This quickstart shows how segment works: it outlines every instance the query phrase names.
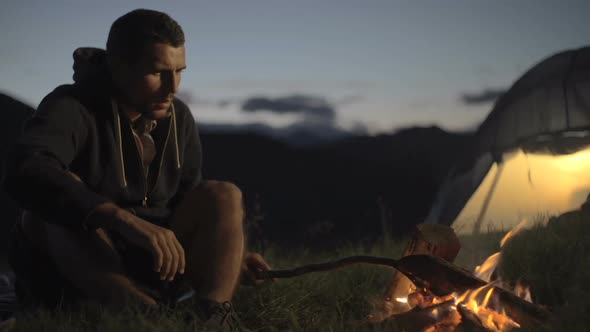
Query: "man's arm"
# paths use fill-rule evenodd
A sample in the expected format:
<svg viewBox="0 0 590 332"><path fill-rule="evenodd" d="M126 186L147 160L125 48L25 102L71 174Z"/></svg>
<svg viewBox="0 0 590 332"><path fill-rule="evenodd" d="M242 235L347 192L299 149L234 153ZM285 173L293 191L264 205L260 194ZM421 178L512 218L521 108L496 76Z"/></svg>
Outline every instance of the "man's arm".
<svg viewBox="0 0 590 332"><path fill-rule="evenodd" d="M130 242L135 244L149 251L153 257L153 267L154 271L159 272L161 279L173 280L177 273L184 274L186 263L184 250L175 235L170 229L158 226L142 219L124 209L122 209L113 203L107 202L100 205L92 211L87 220L87 224L99 226L103 228L117 232Z"/></svg>
<svg viewBox="0 0 590 332"><path fill-rule="evenodd" d="M83 106L77 101L71 98L56 98L43 101L31 119L26 123L23 134L15 145L7 163L7 170L4 185L5 189L14 200L22 207L38 214L49 222L75 229L84 227L83 222L91 211L101 204L106 203L108 199L88 189L86 185L72 177L68 172L69 165L74 159L84 144L87 134L87 124L83 118Z"/></svg>
<svg viewBox="0 0 590 332"><path fill-rule="evenodd" d="M83 146L87 136L87 125L84 120L82 106L75 100L66 98L43 101L36 113L25 126L24 134L17 143L8 164L7 176L4 183L6 191L24 208L36 213L49 222L75 229L95 228L100 227L118 232L131 242L144 248L154 255L154 270L160 272L162 279L172 279L177 272L183 273L185 266L184 251L174 234L169 230L150 223L120 208L106 198L94 192L67 170L69 166Z"/></svg>

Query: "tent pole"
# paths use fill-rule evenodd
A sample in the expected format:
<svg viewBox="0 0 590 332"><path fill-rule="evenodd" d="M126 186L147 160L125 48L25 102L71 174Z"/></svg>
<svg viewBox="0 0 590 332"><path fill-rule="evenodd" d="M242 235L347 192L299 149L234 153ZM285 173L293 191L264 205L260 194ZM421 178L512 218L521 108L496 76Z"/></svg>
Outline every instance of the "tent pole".
<svg viewBox="0 0 590 332"><path fill-rule="evenodd" d="M496 188L502 173L504 166L504 162L498 163L498 167L491 186L482 205L479 215L474 225L473 234L475 235L480 233L482 223L490 203L492 197Z"/></svg>

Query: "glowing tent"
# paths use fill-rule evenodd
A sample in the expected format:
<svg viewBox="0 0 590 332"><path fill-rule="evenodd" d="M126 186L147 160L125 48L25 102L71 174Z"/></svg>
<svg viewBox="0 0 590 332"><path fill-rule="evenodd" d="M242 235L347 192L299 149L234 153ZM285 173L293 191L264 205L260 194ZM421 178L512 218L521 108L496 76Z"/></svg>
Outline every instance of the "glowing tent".
<svg viewBox="0 0 590 332"><path fill-rule="evenodd" d="M590 190L590 176L586 174L590 166L590 67L590 47L556 53L531 68L499 99L486 119L475 133L474 146L453 169L440 189L426 222L452 225L460 233L477 233L486 229L508 229L518 222L519 217L531 217L540 213L556 213L579 207Z"/></svg>

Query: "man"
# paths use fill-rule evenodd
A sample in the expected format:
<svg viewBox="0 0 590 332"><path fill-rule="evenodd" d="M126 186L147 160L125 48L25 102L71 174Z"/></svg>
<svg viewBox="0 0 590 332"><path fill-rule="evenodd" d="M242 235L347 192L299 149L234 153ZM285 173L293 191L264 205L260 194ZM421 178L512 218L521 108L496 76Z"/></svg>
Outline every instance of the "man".
<svg viewBox="0 0 590 332"><path fill-rule="evenodd" d="M128 299L138 300L149 306L170 300L166 293L153 290L173 289L177 279L188 280L197 293L199 310L209 321L219 321L221 329L234 314L230 302L241 275L251 275L270 268L259 254L245 253L242 203L240 190L231 183L201 180L201 148L195 122L187 106L173 96L178 92L182 72L186 67L183 31L177 22L164 13L140 9L122 16L113 23L108 38L106 52L98 49L78 49L74 54L74 84L61 86L45 97L28 123L12 154L5 183L6 190L26 211L15 229L13 264L19 280L20 292L47 304L54 304L66 299L83 297L109 303L123 303Z"/></svg>

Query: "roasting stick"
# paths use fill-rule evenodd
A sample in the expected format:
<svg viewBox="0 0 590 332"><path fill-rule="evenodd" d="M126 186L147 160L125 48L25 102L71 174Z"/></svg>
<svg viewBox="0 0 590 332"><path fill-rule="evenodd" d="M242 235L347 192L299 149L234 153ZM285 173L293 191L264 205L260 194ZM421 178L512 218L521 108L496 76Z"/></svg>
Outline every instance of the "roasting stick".
<svg viewBox="0 0 590 332"><path fill-rule="evenodd" d="M427 289L437 296L447 295L454 292L458 293L488 285L488 283L476 277L470 272L459 267L453 265L438 257L429 255L412 255L403 257L398 260L389 258L372 256L352 256L333 261L304 265L292 269L278 270L271 270L260 273L259 279L291 278L314 272L323 272L358 264L369 264L395 268L406 276L419 288ZM500 300L506 308L517 316L529 318L542 322L548 320L552 314L545 308L523 300L512 293L495 286L491 285L499 295Z"/></svg>
<svg viewBox="0 0 590 332"><path fill-rule="evenodd" d="M398 260L389 258L372 256L350 256L338 260L321 263L303 265L292 269L274 270L267 271L261 275L264 278L270 279L277 278L288 278L295 277L314 272L323 272L358 264L368 264L396 268L399 262Z"/></svg>
<svg viewBox="0 0 590 332"><path fill-rule="evenodd" d="M486 282L474 276L468 271L453 265L438 257L429 255L412 255L403 257L399 260L390 258L371 256L352 256L333 261L305 265L291 269L279 270L271 270L260 273L260 279L288 278L300 276L308 273L328 271L357 264L366 264L383 266L397 269L406 276L419 288L427 288L434 294L440 296L447 295L454 292L462 292L466 290L478 288L486 285Z"/></svg>

